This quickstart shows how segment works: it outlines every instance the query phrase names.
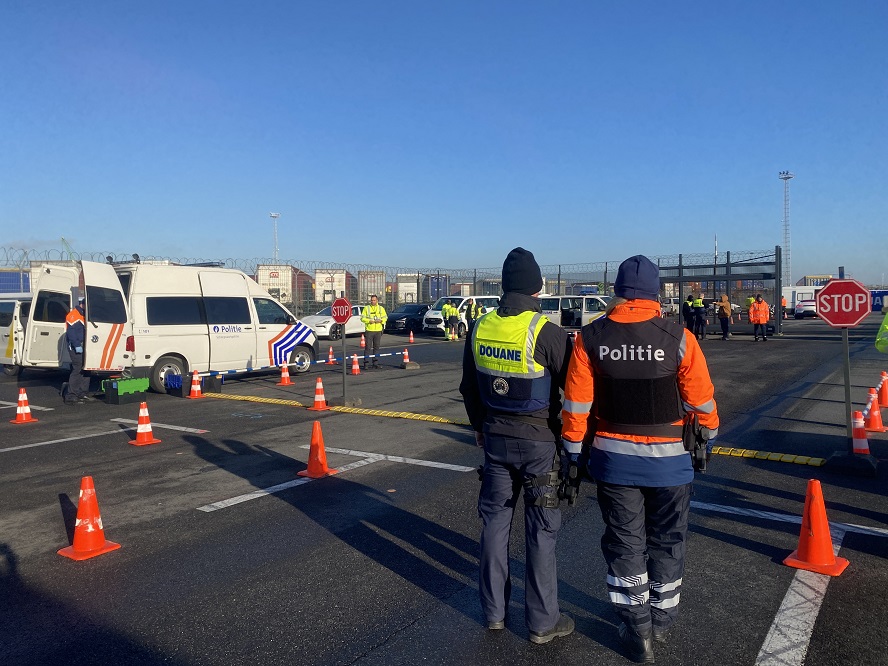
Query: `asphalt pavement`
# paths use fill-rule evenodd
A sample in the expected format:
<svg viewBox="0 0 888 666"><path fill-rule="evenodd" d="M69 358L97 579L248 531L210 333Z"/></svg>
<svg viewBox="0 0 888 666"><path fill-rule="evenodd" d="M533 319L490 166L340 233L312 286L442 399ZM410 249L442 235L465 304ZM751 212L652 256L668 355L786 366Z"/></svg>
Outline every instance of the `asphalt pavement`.
<svg viewBox="0 0 888 666"><path fill-rule="evenodd" d="M218 396L195 400L147 394L155 445L131 447L139 404L64 406L57 392L65 375L33 371L0 381L0 664L539 664L625 664L616 641L616 619L606 599L605 567L599 548L602 526L593 484L584 484L577 506L566 507L558 545L558 575L563 609L577 620L576 633L539 647L529 643L523 617L523 519L515 518L512 537L512 602L504 631L486 631L477 600L478 519L476 467L483 459L467 426L458 387L463 344L433 338L384 335L383 352L409 351L418 369L402 370L400 356L383 357L381 369L345 376L349 398L360 398L360 408L310 412L318 376L331 402L342 396L342 368L320 363L289 387L278 386L275 374L227 380ZM680 617L665 646L657 646L657 664L885 664L888 579L887 433L869 433L869 447L880 464L876 477L843 474L817 462L847 449L841 336L821 322L789 320L781 337L755 343L744 323L727 342L714 335L701 342L714 380L722 425L708 472L697 476ZM838 578L800 572L781 563L797 547L808 479L820 479L835 547L851 564ZM122 548L81 563L56 553L72 541L81 477L94 478L105 534ZM880 318L873 315L851 333L851 400L861 409L888 361L871 346ZM321 423L328 465L339 473L314 481L296 475L307 467L313 422ZM25 387L36 423L12 425L19 388ZM794 463L755 458L754 452L766 452ZM349 353L357 352L357 339L348 339Z"/></svg>

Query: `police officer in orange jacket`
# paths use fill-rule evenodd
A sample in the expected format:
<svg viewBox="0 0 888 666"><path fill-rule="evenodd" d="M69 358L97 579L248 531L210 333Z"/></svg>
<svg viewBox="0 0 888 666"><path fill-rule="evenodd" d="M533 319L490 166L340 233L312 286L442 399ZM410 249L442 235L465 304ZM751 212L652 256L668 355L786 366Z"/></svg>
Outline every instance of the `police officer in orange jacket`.
<svg viewBox="0 0 888 666"><path fill-rule="evenodd" d="M610 600L621 620L620 637L627 656L637 663L653 663L653 641L663 641L676 618L683 576L693 465L682 441L683 425L694 413L714 438L719 424L708 367L695 335L678 324L660 317L658 268L648 258L637 254L620 265L607 315L583 327L574 348L566 380L561 443L575 466L585 442L588 449L588 472L597 482L598 500L606 528L600 544L608 566L607 584Z"/></svg>
<svg viewBox="0 0 888 666"><path fill-rule="evenodd" d="M749 307L749 320L753 325L755 341L759 341L759 334L761 334L761 339L767 342L767 323L770 318L770 313L768 304L764 301L761 294L757 294L755 300Z"/></svg>
<svg viewBox="0 0 888 666"><path fill-rule="evenodd" d="M81 404L87 401L90 381L88 376L83 371L83 355L85 339L85 299L81 295L76 306L70 310L66 317L66 342L72 366L68 382L67 392L64 397L65 404L72 405Z"/></svg>

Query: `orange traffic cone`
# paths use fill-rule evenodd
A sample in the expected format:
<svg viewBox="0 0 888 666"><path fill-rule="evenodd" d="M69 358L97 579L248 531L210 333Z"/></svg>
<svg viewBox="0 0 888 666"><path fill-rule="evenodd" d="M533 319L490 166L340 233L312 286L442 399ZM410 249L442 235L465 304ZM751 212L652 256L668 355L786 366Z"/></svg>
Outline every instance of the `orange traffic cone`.
<svg viewBox="0 0 888 666"><path fill-rule="evenodd" d="M365 336L362 332L360 344L360 348L364 349L366 346Z"/></svg>
<svg viewBox="0 0 888 666"><path fill-rule="evenodd" d="M310 451L308 465L307 469L297 472L297 475L311 478L320 478L329 475L336 474L340 470L328 468L327 463L321 426L319 421L314 421L310 446Z"/></svg>
<svg viewBox="0 0 888 666"><path fill-rule="evenodd" d="M408 350L409 349L405 348L403 354L403 361L405 364L410 362L409 359L409 355Z"/></svg>
<svg viewBox="0 0 888 666"><path fill-rule="evenodd" d="M38 421L38 419L32 417L25 388L20 388L17 406L16 418L10 421L10 423L19 424L29 423Z"/></svg>
<svg viewBox="0 0 888 666"><path fill-rule="evenodd" d="M328 354L328 358L326 364L329 365L337 365L338 363L335 359L334 357L333 346L330 346L329 349Z"/></svg>
<svg viewBox="0 0 888 666"><path fill-rule="evenodd" d="M161 439L154 439L146 402L141 402L138 420L136 439L129 441L130 444L138 446L161 443Z"/></svg>
<svg viewBox="0 0 888 666"><path fill-rule="evenodd" d="M869 390L869 397L864 425L866 431L871 432L886 432L887 429L883 424L880 410L878 402L878 397L875 387Z"/></svg>
<svg viewBox="0 0 888 666"><path fill-rule="evenodd" d="M360 369L358 363L357 355L355 354L353 357L351 372L352 375L357 375L361 374Z"/></svg>
<svg viewBox="0 0 888 666"><path fill-rule="evenodd" d="M409 343L414 343L414 335L412 329L409 333Z"/></svg>
<svg viewBox="0 0 888 666"><path fill-rule="evenodd" d="M201 380L197 370L193 371L191 388L190 393L186 398L193 399L198 399L203 398L201 386Z"/></svg>
<svg viewBox="0 0 888 666"><path fill-rule="evenodd" d="M852 442L853 454L869 455L870 453L862 412L855 410L852 414Z"/></svg>
<svg viewBox="0 0 888 666"><path fill-rule="evenodd" d="M819 480L811 479L808 484L798 548L783 561L785 565L833 576L839 576L849 564L849 560L835 556L821 488Z"/></svg>
<svg viewBox="0 0 888 666"><path fill-rule="evenodd" d="M878 395L879 395L879 403L880 407L888 408L888 372L883 371L881 374L881 378Z"/></svg>
<svg viewBox="0 0 888 666"><path fill-rule="evenodd" d="M59 549L58 554L77 561L88 559L120 548L120 544L105 539L102 520L99 511L96 494L92 477L88 476L82 478L72 546Z"/></svg>
<svg viewBox="0 0 888 666"><path fill-rule="evenodd" d="M322 380L319 376L316 381L315 397L313 406L308 408L309 411L325 411L330 409L327 405Z"/></svg>
<svg viewBox="0 0 888 666"><path fill-rule="evenodd" d="M275 385L282 386L290 386L294 385L290 378L288 367L285 363L281 369L281 376L280 381Z"/></svg>

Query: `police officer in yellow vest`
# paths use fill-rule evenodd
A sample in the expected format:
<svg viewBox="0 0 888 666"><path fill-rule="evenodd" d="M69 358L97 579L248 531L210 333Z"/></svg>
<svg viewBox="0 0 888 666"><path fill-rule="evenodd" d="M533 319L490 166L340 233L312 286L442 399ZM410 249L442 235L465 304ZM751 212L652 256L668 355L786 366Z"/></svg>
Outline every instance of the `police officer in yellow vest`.
<svg viewBox="0 0 888 666"><path fill-rule="evenodd" d="M378 298L375 294L370 296L371 303L363 308L361 316L361 321L365 324L366 334L363 367L367 369L368 356L372 353L372 368L378 368L378 356L382 332L384 328L387 318L387 314L384 307L378 303Z"/></svg>
<svg viewBox="0 0 888 666"><path fill-rule="evenodd" d="M694 328L693 332L698 339L705 339L706 331L706 312L702 294L698 294L694 299L692 303L692 307L694 314Z"/></svg>
<svg viewBox="0 0 888 666"><path fill-rule="evenodd" d="M523 492L525 524L525 619L531 642L539 644L572 633L575 621L559 612L555 547L561 520L557 494L559 481L556 466L556 442L560 440L560 392L564 384L571 351L566 332L543 317L537 295L542 289L541 271L531 252L519 247L511 251L504 262L502 273L503 296L496 311L485 314L474 325L470 341L465 346L460 390L478 445L484 447L485 458L478 510L482 522L479 589L481 605L489 630L503 629L510 598L509 538L515 506Z"/></svg>

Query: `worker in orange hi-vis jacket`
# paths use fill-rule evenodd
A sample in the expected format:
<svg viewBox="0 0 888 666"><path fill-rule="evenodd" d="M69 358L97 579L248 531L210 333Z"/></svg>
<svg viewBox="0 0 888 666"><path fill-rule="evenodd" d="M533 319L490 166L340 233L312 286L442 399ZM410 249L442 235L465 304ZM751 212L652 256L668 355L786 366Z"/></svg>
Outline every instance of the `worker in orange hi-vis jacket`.
<svg viewBox="0 0 888 666"><path fill-rule="evenodd" d="M719 425L712 383L703 353L695 336L679 324L660 317L658 267L639 254L621 263L614 286L615 294L604 317L584 326L573 350L564 391L562 445L571 466L576 466L586 445L588 475L596 480L599 504L606 527L601 545L608 567L607 584L610 600L622 622L619 636L627 656L635 662L653 663L653 641L661 642L676 619L683 575L691 489L695 466L683 441L683 427L697 419L696 436L706 456Z"/></svg>

